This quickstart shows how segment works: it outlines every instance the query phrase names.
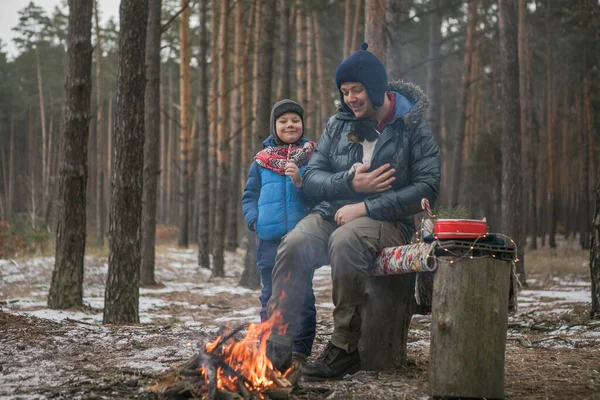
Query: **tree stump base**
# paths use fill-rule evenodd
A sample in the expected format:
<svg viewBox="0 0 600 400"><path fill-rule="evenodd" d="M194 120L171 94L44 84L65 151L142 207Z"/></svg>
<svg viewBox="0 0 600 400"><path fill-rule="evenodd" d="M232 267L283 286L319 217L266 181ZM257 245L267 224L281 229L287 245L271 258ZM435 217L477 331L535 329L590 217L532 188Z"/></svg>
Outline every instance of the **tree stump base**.
<svg viewBox="0 0 600 400"><path fill-rule="evenodd" d="M431 330L430 361L430 395L434 398L467 398L504 399L504 373L506 334L508 326L508 304L511 263L490 258L481 259L462 259L453 263L439 262L434 281Z"/></svg>
<svg viewBox="0 0 600 400"><path fill-rule="evenodd" d="M377 371L396 369L406 364L406 348L408 331L412 315L412 306L414 302L415 274L407 274L384 276L368 276L366 292L366 300L362 310L361 338L359 342L359 347L362 370Z"/></svg>

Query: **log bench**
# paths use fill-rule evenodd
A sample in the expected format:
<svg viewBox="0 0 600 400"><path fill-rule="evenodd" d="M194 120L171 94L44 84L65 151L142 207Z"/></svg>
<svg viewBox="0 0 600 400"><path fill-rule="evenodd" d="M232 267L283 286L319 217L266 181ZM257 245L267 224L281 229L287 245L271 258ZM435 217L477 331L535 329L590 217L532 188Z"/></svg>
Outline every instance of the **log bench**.
<svg viewBox="0 0 600 400"><path fill-rule="evenodd" d="M432 315L430 329L431 338L430 353L430 395L434 398L478 398L499 399L504 398L504 362L506 334L508 323L508 303L511 267L505 260L511 257L483 258L463 258L443 257L434 275L433 298L431 308ZM395 275L373 276L368 277L365 305L362 310L362 333L359 345L362 369L378 371L396 369L406 365L406 350L408 331L413 314L425 314L431 310L418 306L414 298L416 272Z"/></svg>

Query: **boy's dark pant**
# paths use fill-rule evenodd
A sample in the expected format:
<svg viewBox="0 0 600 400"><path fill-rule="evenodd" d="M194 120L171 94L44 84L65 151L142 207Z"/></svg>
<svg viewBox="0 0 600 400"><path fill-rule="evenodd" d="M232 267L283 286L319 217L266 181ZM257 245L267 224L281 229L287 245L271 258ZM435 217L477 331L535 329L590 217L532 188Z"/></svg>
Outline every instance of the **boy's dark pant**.
<svg viewBox="0 0 600 400"><path fill-rule="evenodd" d="M293 347L293 351L308 356L310 355L316 332L316 319L315 296L311 285L314 272L310 275L307 284L308 289L305 296L301 314L297 323L298 328ZM272 272L274 267L277 250L281 240L262 240L257 238L257 265L259 269L262 283L262 288L260 297L261 305L260 317L262 322L268 320L267 311L267 305L272 293Z"/></svg>

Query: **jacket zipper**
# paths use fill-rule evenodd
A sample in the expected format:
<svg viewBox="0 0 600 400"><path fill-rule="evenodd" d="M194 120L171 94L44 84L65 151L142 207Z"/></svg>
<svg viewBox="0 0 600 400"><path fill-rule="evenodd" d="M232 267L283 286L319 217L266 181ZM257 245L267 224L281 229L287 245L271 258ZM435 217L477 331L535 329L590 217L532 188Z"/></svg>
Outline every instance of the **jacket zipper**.
<svg viewBox="0 0 600 400"><path fill-rule="evenodd" d="M288 233L287 222L287 176L283 174L283 181L284 179L283 186L283 191L284 197L283 197L284 217L284 234Z"/></svg>

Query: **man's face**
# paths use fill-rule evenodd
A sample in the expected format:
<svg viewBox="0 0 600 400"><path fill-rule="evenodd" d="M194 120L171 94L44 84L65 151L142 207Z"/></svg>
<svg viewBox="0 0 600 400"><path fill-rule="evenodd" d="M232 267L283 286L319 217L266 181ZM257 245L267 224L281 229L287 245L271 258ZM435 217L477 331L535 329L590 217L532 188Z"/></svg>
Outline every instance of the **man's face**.
<svg viewBox="0 0 600 400"><path fill-rule="evenodd" d="M375 110L368 95L367 91L363 84L358 82L347 82L340 85L340 90L343 95L344 102L351 110L357 118L372 118L375 114Z"/></svg>

